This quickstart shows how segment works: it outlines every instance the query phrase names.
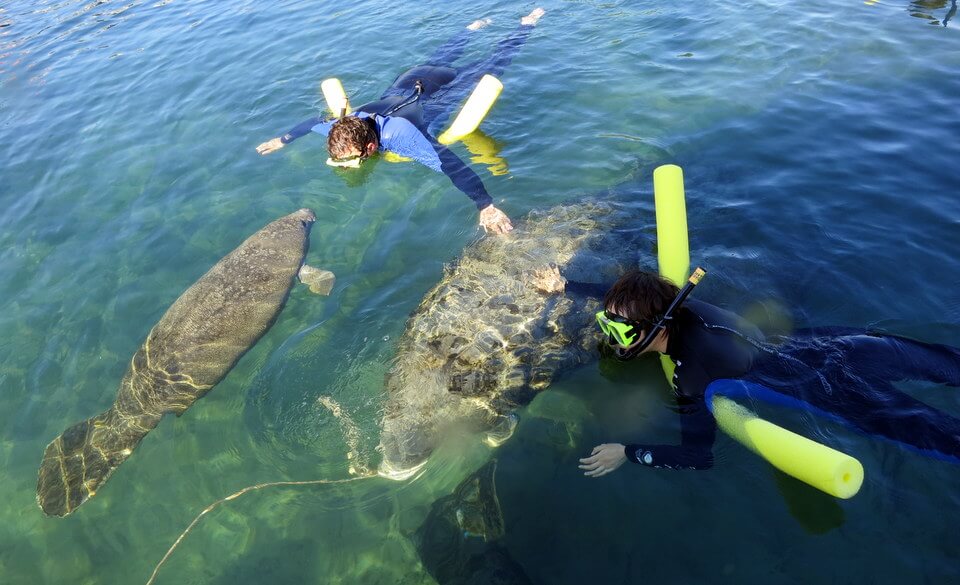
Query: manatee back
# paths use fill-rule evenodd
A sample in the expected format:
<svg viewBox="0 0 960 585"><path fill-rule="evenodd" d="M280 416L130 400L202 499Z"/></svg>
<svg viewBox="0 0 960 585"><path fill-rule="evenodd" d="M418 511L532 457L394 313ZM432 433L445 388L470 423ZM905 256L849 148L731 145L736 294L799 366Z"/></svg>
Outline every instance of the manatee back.
<svg viewBox="0 0 960 585"><path fill-rule="evenodd" d="M597 330L593 316L599 307L598 299L545 295L528 283L528 274L554 264L565 270L572 265L594 282L609 282L636 252L616 230L634 220L635 213L604 201L587 201L572 205L561 205L542 212L533 212L506 238L485 238L468 247L458 261L446 270L444 278L429 292L408 321L398 345L396 362L387 381L388 396L382 426L380 449L383 454L381 473L398 478L427 459L440 435L439 428L454 418L469 419L485 430L501 423L503 416L528 403L561 372L596 357Z"/></svg>
<svg viewBox="0 0 960 585"><path fill-rule="evenodd" d="M220 381L240 358L271 326L285 303L306 253L312 213L306 216L298 212L274 221L249 238L215 265L176 300L152 330L134 360L132 370L141 362L150 383L130 385L129 390L140 395L138 402L166 412L182 413L192 402Z"/></svg>

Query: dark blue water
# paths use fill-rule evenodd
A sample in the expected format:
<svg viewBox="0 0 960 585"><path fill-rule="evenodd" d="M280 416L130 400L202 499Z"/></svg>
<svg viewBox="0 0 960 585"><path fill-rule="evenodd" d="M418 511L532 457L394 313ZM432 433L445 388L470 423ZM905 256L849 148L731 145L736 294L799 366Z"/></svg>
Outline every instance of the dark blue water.
<svg viewBox="0 0 960 585"><path fill-rule="evenodd" d="M79 2L11 3L0 9L0 559L2 583L144 583L168 546L206 504L263 480L347 479L351 450L375 464L385 376L407 316L476 234L476 212L445 178L415 165L380 162L363 181L348 181L325 167L322 140L311 136L265 158L253 147L324 109L317 84L327 76L339 76L356 104L370 98L475 17L491 16L495 24L477 33L464 59L480 58L534 5L453 3L336 5L292 2ZM710 270L696 296L741 312L783 312L793 326L873 326L922 339L960 345L960 181L957 177L960 41L948 2L830 2L815 5L783 2L668 4L555 2L503 78L505 92L483 127L500 159L473 164L500 208L517 220L533 209L600 195L633 202L642 217L636 228L655 236L650 173L661 163L685 168L693 261ZM675 442L679 436L671 399L655 362L616 368L593 363L558 382L523 413L515 437L494 451L469 435L440 449L420 478L404 484L374 478L340 486L269 490L245 496L208 515L161 571L158 583L432 583L411 538L432 504L491 456L499 460L497 482L507 533L503 544L534 581L546 583L904 583L951 583L960 579L956 511L960 506L960 469L804 415L770 409L764 416L860 458L867 480L856 498L838 503L784 477L730 439L719 438L714 470L686 473L625 467L598 481L581 477L575 460L603 441ZM179 419L163 421L89 504L67 519L44 518L35 503L36 471L45 445L69 425L109 407L132 354L169 305L217 260L268 221L306 205L317 212L308 261L338 273L338 286L325 300L296 289L276 325L217 388ZM904 389L960 417L960 393L914 383ZM637 251L640 264L654 267L653 247ZM334 417L321 399L335 400L346 418Z"/></svg>

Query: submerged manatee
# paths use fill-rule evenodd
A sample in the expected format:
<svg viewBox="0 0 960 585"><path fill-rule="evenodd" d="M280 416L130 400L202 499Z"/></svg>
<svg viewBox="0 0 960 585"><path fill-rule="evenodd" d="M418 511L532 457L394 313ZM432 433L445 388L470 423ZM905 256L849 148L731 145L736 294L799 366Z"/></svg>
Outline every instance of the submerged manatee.
<svg viewBox="0 0 960 585"><path fill-rule="evenodd" d="M312 211L305 208L268 224L212 267L173 303L132 358L113 405L107 411L70 427L47 446L39 471L37 501L47 515L66 516L88 499L131 454L144 436L168 413L181 414L222 380L244 353L253 346L275 321L303 264L314 215ZM304 271L304 280L317 292L329 291L334 275L325 271Z"/></svg>
<svg viewBox="0 0 960 585"><path fill-rule="evenodd" d="M409 320L398 346L398 356L387 380L387 395L379 449L383 454L379 474L396 479L408 478L430 456L445 426L471 422L483 430L494 430L501 441L512 429L512 410L529 403L537 391L547 387L557 373L596 357L597 337L593 315L599 308L599 299L573 295L544 295L528 283L530 274L551 264L559 266L568 278L582 282L611 283L626 264L636 265L639 232L628 224L637 215L613 204L593 201L533 213L507 237L485 238L468 247L457 264L447 270L441 282L429 292Z"/></svg>
<svg viewBox="0 0 960 585"><path fill-rule="evenodd" d="M416 541L421 560L434 579L441 585L528 585L532 583L522 568L499 542L505 534L504 524L495 486L496 459L489 462L462 482L453 493L438 500L433 504L427 517L416 533Z"/></svg>

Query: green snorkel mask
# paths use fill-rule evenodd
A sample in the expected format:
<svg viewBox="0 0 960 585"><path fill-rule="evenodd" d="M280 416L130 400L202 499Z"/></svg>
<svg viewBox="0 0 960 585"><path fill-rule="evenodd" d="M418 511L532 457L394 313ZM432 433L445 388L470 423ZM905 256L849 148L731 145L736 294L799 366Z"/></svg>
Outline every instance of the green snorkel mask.
<svg viewBox="0 0 960 585"><path fill-rule="evenodd" d="M637 338L642 325L641 323L610 313L605 310L601 310L595 314L599 326L603 334L607 336L612 346L614 343L625 347L631 345Z"/></svg>
<svg viewBox="0 0 960 585"><path fill-rule="evenodd" d="M667 323L672 320L674 311L679 308L695 287L706 274L704 270L698 267L664 313L654 322L647 322L649 329L644 338L637 344L631 347L637 339L644 323L631 320L602 310L596 313L596 318L602 332L607 336L613 347L616 357L621 360L629 360L643 352L666 327Z"/></svg>

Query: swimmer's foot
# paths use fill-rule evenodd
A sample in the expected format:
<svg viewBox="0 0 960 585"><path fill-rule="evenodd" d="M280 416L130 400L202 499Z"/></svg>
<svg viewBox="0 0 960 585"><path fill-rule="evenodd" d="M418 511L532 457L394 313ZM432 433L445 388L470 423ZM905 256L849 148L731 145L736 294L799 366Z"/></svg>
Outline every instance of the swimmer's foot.
<svg viewBox="0 0 960 585"><path fill-rule="evenodd" d="M545 14L545 10L541 7L537 7L529 14L521 18L520 24L523 25L535 26L540 19Z"/></svg>
<svg viewBox="0 0 960 585"><path fill-rule="evenodd" d="M469 30L474 31L484 28L492 23L492 19L487 18L476 20L470 24L465 27Z"/></svg>

